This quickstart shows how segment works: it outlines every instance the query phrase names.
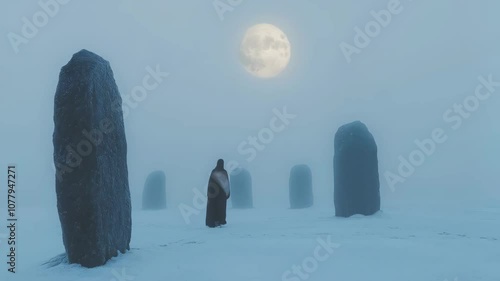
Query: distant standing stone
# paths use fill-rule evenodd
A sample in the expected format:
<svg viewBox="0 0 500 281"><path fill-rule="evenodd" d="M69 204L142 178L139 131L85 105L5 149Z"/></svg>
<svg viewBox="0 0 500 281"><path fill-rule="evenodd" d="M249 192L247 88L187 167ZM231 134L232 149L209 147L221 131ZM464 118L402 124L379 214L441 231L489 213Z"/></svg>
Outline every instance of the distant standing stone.
<svg viewBox="0 0 500 281"><path fill-rule="evenodd" d="M364 123L357 121L343 126L339 128L335 136L334 175L334 199L336 216L341 217L348 217L355 214L372 215L380 210L380 189L377 152L377 146L374 138Z"/></svg>
<svg viewBox="0 0 500 281"><path fill-rule="evenodd" d="M238 168L231 173L230 178L231 185L232 189L232 195L231 197L232 207L236 209L240 209L253 208L252 180L251 175L249 171L243 168Z"/></svg>
<svg viewBox="0 0 500 281"><path fill-rule="evenodd" d="M55 130L53 135L54 153L54 160L56 168L56 182L57 204L62 230L63 240L69 263L76 263L86 267L94 267L102 265L120 252L124 253L128 250L131 237L131 204L128 177L127 158L127 145L124 126L121 98L109 63L99 56L83 49L74 55L67 65L61 69L55 98L54 113Z"/></svg>
<svg viewBox="0 0 500 281"><path fill-rule="evenodd" d="M295 209L312 207L313 203L312 178L312 174L309 166L305 165L296 165L291 169L289 183L289 190L290 208Z"/></svg>
<svg viewBox="0 0 500 281"><path fill-rule="evenodd" d="M164 171L155 171L149 175L146 181L143 192L143 210L160 210L166 208L166 177Z"/></svg>

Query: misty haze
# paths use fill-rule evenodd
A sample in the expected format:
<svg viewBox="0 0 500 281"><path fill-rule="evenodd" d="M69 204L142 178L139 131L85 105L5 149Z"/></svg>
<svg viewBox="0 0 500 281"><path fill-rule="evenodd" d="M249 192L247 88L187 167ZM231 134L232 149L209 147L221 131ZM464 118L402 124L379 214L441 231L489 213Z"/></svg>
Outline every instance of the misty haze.
<svg viewBox="0 0 500 281"><path fill-rule="evenodd" d="M226 0L204 1L119 0L105 1L42 0L38 1L8 1L1 10L0 83L0 280L152 280L215 280L282 281L325 280L496 281L500 276L500 192L498 183L500 148L500 51L498 1L442 1L380 0L364 3L345 1Z"/></svg>

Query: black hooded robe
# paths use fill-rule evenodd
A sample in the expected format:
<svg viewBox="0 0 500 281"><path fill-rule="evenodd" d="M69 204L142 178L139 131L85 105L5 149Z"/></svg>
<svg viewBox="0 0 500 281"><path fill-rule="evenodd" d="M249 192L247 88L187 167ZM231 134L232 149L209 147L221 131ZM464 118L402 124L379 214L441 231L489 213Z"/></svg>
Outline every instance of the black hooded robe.
<svg viewBox="0 0 500 281"><path fill-rule="evenodd" d="M227 200L230 196L230 188L229 179L227 171L223 168L223 162L220 160L218 163L216 168L211 173L208 185L207 198L206 226L211 227L215 227L226 224L226 212Z"/></svg>

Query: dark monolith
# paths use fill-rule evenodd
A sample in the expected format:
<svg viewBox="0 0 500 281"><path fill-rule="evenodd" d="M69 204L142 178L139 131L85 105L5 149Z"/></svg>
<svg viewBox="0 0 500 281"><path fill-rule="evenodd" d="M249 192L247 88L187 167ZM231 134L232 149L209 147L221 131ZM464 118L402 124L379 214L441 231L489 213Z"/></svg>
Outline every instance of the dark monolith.
<svg viewBox="0 0 500 281"><path fill-rule="evenodd" d="M86 267L94 267L102 265L111 258L128 250L131 237L131 206L127 162L127 146L125 134L121 98L109 63L97 55L85 50L75 53L70 61L61 70L55 96L54 115L55 130L53 134L54 160L56 168L56 182L57 204L64 244L69 263L76 263Z"/></svg>
<svg viewBox="0 0 500 281"><path fill-rule="evenodd" d="M252 180L251 175L247 169L241 168L237 168L232 172L230 176L231 188L231 197L232 207L236 209L244 209L253 208Z"/></svg>
<svg viewBox="0 0 500 281"><path fill-rule="evenodd" d="M296 165L291 169L289 183L289 192L290 208L294 209L307 208L313 205L312 176L310 168L306 165Z"/></svg>
<svg viewBox="0 0 500 281"><path fill-rule="evenodd" d="M164 171L155 171L149 175L146 181L143 192L143 204L142 206L143 210L160 210L166 208L166 177Z"/></svg>
<svg viewBox="0 0 500 281"><path fill-rule="evenodd" d="M380 210L380 189L377 154L377 146L374 138L364 123L357 121L340 127L335 136L334 175L334 199L336 216L341 217L348 217L355 214L372 215Z"/></svg>

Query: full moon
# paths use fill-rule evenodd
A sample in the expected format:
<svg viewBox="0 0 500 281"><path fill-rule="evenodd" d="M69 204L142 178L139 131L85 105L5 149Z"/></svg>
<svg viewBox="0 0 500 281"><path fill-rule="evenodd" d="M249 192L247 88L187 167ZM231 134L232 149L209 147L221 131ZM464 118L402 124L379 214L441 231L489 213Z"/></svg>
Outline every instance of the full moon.
<svg viewBox="0 0 500 281"><path fill-rule="evenodd" d="M245 69L250 73L261 78L271 78L276 76L282 72L287 66L290 60L291 54L291 45L285 33L276 26L269 24L258 24L248 29L246 33L240 48L240 60Z"/></svg>

